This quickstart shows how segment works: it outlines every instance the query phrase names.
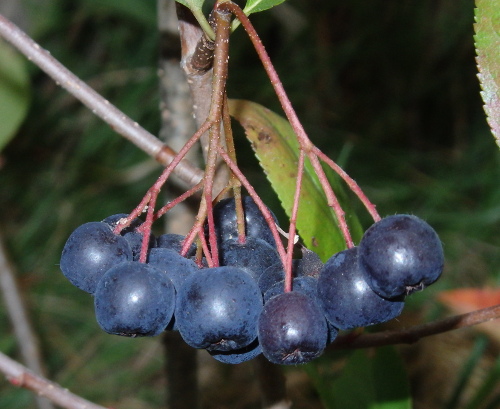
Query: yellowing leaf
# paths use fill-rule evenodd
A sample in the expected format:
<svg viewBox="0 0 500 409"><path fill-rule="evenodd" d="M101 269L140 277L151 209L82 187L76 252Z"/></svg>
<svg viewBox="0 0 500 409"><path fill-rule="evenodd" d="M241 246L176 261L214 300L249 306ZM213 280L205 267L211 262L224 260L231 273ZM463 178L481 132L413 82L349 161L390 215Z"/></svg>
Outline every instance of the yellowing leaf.
<svg viewBox="0 0 500 409"><path fill-rule="evenodd" d="M246 134L267 177L278 196L286 213L290 216L293 203L297 173L298 153L298 144L293 131L287 120L258 104L249 101L239 100L230 100L229 107L231 115L238 120L245 130ZM338 226L334 212L328 205L325 197L310 163L306 160L297 224L298 232L307 247L314 251L325 261L335 253L344 249L346 245ZM356 216L351 216L351 225L358 226Z"/></svg>

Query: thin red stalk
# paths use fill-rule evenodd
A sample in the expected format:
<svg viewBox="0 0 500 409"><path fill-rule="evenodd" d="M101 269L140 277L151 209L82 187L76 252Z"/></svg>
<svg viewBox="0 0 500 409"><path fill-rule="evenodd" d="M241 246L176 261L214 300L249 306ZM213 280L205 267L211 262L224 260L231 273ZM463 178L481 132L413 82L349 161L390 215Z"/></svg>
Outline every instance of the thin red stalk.
<svg viewBox="0 0 500 409"><path fill-rule="evenodd" d="M193 225L190 230L186 235L180 254L185 257L191 245L194 241L199 230L202 229L206 218L206 203L205 196L202 196L195 223ZM205 253L206 256L211 253Z"/></svg>
<svg viewBox="0 0 500 409"><path fill-rule="evenodd" d="M173 200L168 203L157 211L155 215L154 220L158 220L160 218L171 209L173 208L185 200L192 196L203 187L203 181L202 181Z"/></svg>
<svg viewBox="0 0 500 409"><path fill-rule="evenodd" d="M288 292L292 291L293 282L292 271L292 260L296 229L296 225L300 200L301 189L303 177L305 155L304 151L300 148L295 192L293 204L290 219L287 248L287 257L285 267L285 286L284 291Z"/></svg>
<svg viewBox="0 0 500 409"><path fill-rule="evenodd" d="M316 156L310 154L314 146L307 135L288 97L281 81L262 42L250 21L239 6L231 2L224 2L217 5L218 8L230 11L238 18L246 31L261 61L279 100L282 106L283 110L295 133L300 146L308 155L311 160L321 182L329 203L334 210L338 219L339 225L348 247L352 247L354 245L351 238L347 224L345 221L344 212L341 207L330 186L321 166L318 161Z"/></svg>
<svg viewBox="0 0 500 409"><path fill-rule="evenodd" d="M202 124L202 125L185 144L173 159L171 163L167 166L160 176L155 184L161 188L164 184L172 172L181 162L185 156L188 152L206 131L211 127L212 123L209 119Z"/></svg>
<svg viewBox="0 0 500 409"><path fill-rule="evenodd" d="M363 204L374 220L376 222L380 220L381 218L376 209L376 207L368 198L364 193L357 183L337 164L330 158L326 155L317 147L313 147L311 151L315 154L329 166L344 180L349 187L356 195Z"/></svg>
<svg viewBox="0 0 500 409"><path fill-rule="evenodd" d="M206 258L208 266L210 267L214 267L214 263L209 250L208 244L205 237L204 229L201 226L198 230L198 235L200 242L202 248Z"/></svg>
<svg viewBox="0 0 500 409"><path fill-rule="evenodd" d="M318 158L314 153L310 152L308 156L321 184L327 199L328 204L334 211L338 221L340 229L343 235L345 241L348 248L355 247L351 236L349 230L345 217L345 213L342 208L329 182Z"/></svg>
<svg viewBox="0 0 500 409"><path fill-rule="evenodd" d="M276 226L274 219L267 207L260 198L251 184L238 167L231 159L227 153L220 147L218 150L219 154L226 163L230 169L242 184L255 202L265 219L270 228L277 245L277 249L284 266L286 262L286 252L281 240L281 238Z"/></svg>
<svg viewBox="0 0 500 409"><path fill-rule="evenodd" d="M141 201L136 207L125 219L123 223L117 223L116 227L113 229L114 234L120 234L122 230L130 226L131 222L140 215L142 214L144 209L149 201L151 197L151 191L149 189Z"/></svg>
<svg viewBox="0 0 500 409"><path fill-rule="evenodd" d="M215 231L215 225L213 215L213 202L212 193L217 157L217 149L219 146L219 135L220 131L219 123L216 122L215 126L211 128L211 132L209 146L209 153L207 163L207 168L204 180L205 180L204 192L203 193L206 203L206 215L208 227L209 240L212 260L215 264L215 266L219 266L219 259L217 239ZM214 128L219 128L218 131Z"/></svg>
<svg viewBox="0 0 500 409"><path fill-rule="evenodd" d="M130 226L131 222L143 212L144 208L151 198L152 192L156 190L160 191L170 175L195 143L199 140L201 136L210 126L211 122L207 120L193 135L186 143L176 155L168 166L163 171L154 184L148 191L137 207L131 212L124 223L119 223L114 230L114 234L118 234L126 227Z"/></svg>
<svg viewBox="0 0 500 409"><path fill-rule="evenodd" d="M231 14L221 10L215 10L214 14L215 18L215 31L216 31L211 102L209 115L212 125L210 129L208 153L204 179L205 183L203 193L205 199L210 249L214 266L219 266L219 261L218 248L213 215L213 190L218 158L217 155L217 150L220 145L221 120L225 98L225 89L228 71L229 36L230 30Z"/></svg>
<svg viewBox="0 0 500 409"><path fill-rule="evenodd" d="M282 106L284 112L298 138L300 144L307 153L313 146L306 133L289 99L278 75L265 48L252 24L241 8L236 4L230 1L217 4L217 8L229 11L235 15L241 23L248 35L261 61L279 100Z"/></svg>
<svg viewBox="0 0 500 409"><path fill-rule="evenodd" d="M155 208L159 190L154 190L151 195L151 198L148 205L147 213L145 222L140 226L140 231L143 235L141 249L140 253L139 262L144 263L146 262L149 245L152 226L154 219Z"/></svg>

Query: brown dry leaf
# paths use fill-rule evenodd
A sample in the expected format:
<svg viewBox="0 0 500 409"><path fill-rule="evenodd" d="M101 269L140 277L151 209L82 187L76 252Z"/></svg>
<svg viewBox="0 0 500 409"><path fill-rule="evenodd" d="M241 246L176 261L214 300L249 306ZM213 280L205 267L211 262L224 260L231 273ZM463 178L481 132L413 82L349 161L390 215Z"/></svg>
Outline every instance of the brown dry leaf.
<svg viewBox="0 0 500 409"><path fill-rule="evenodd" d="M454 290L444 291L438 295L438 300L449 309L456 314L462 314L493 306L500 304L500 289L494 288L463 288ZM498 319L475 326L476 329L484 332L496 341L500 343L500 323Z"/></svg>

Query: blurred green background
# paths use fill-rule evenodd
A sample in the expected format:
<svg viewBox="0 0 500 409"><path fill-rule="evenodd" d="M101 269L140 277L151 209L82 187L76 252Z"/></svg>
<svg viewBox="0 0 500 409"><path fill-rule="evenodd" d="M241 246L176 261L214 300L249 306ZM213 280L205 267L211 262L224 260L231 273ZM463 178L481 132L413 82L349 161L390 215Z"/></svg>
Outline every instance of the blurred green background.
<svg viewBox="0 0 500 409"><path fill-rule="evenodd" d="M283 6L251 17L312 140L334 159L363 187L382 215L411 212L427 220L442 237L447 261L444 277L431 289L411 297L400 324L424 321L446 313L435 298L438 291L469 286L500 285L500 155L484 118L474 58L472 0L371 1L289 0ZM50 378L91 400L118 408L161 408L165 400L162 349L160 339L124 339L101 333L94 319L92 298L68 284L57 267L61 250L69 233L81 223L132 210L161 170L146 155L116 134L33 65L25 62L31 78L31 103L27 117L16 136L0 154L0 230L18 274L18 281L42 347L44 362ZM19 2L19 20L24 29L70 69L155 135L160 127L157 69L159 41L155 3L111 0L26 0ZM419 349L404 349L417 408L440 408L449 403L458 379L454 369L462 366L477 338L473 329L440 337L431 349L424 341ZM239 28L232 37L228 97L251 99L279 112L279 105L244 32ZM258 407L258 397L241 399L241 386L230 384L228 367L216 367L216 392L207 380L203 407ZM237 142L239 162L272 209L283 219L283 214L241 133ZM319 407L317 392L299 367L289 371L289 385L296 385L296 407ZM0 408L34 408L31 394L0 381ZM0 305L0 351L17 358L18 346L4 308ZM429 360L429 348L434 366L424 370L427 381L444 376L449 385L424 396L421 368L415 360ZM497 349L492 339L482 358L487 373ZM359 205L353 205L366 228L370 222Z"/></svg>

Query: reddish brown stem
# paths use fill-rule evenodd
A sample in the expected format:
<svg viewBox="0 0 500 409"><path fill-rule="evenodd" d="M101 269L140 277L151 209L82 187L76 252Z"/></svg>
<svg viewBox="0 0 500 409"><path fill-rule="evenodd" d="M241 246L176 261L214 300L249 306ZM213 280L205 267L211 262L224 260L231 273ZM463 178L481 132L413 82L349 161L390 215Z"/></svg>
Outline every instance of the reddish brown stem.
<svg viewBox="0 0 500 409"><path fill-rule="evenodd" d="M299 142L303 149L307 152L311 149L312 145L285 91L281 81L271 61L269 56L256 31L248 18L238 5L229 1L225 1L217 4L216 8L222 10L226 10L234 14L241 23L248 35L261 61L284 111L286 116L295 132L298 138Z"/></svg>
<svg viewBox="0 0 500 409"><path fill-rule="evenodd" d="M429 336L435 335L457 329L464 328L480 324L491 320L500 318L500 305L497 305L464 314L454 316L415 326L409 328L375 333L366 333L356 336L349 334L338 338L331 344L331 348L338 349L355 349L400 344L408 344L416 342L420 339Z"/></svg>
<svg viewBox="0 0 500 409"><path fill-rule="evenodd" d="M230 29L231 15L226 12L217 10L215 13L215 25L216 33L211 104L209 118L212 123L209 136L209 146L204 181L205 181L203 193L206 205L206 214L208 227L209 241L213 265L218 267L219 263L218 249L213 216L213 194L214 180L217 164L217 151L220 144L221 121L225 97L225 87L227 78L228 68L229 37Z"/></svg>
<svg viewBox="0 0 500 409"><path fill-rule="evenodd" d="M335 171L346 183L349 187L352 192L356 194L356 195L363 204L372 217L375 222L379 221L381 218L379 214L376 209L376 207L368 198L356 182L337 164L330 158L322 152L317 147L313 147L312 152Z"/></svg>
<svg viewBox="0 0 500 409"><path fill-rule="evenodd" d="M328 205L334 210L337 220L340 229L345 241L348 248L352 248L354 245L345 217L345 213L342 208L334 192L330 185L327 177L319 161L317 156L313 153L309 151L308 156L323 189L327 199Z"/></svg>
<svg viewBox="0 0 500 409"><path fill-rule="evenodd" d="M0 372L3 372L12 385L25 388L36 392L39 396L43 396L62 408L73 409L105 409L105 407L95 404L81 397L70 392L61 386L41 376L37 375L22 365L0 352Z"/></svg>
<svg viewBox="0 0 500 409"><path fill-rule="evenodd" d="M150 190L149 189L141 201L131 213L124 219L120 220L120 221L113 230L114 234L120 234L122 230L130 226L133 220L143 213L144 210L150 200L151 196Z"/></svg>
<svg viewBox="0 0 500 409"><path fill-rule="evenodd" d="M119 223L114 230L114 234L118 234L126 227L130 226L131 222L143 212L145 207L152 197L152 192L156 190L159 192L171 174L187 153L198 140L205 131L209 128L211 124L209 121L205 121L203 125L198 129L164 170L155 183L148 191L137 207L132 211L123 223Z"/></svg>
<svg viewBox="0 0 500 409"><path fill-rule="evenodd" d="M292 260L296 229L296 225L298 213L304 169L305 152L301 149L299 153L298 168L297 172L296 185L292 210L291 212L287 248L287 256L285 266L285 286L284 291L288 292L292 291L293 282L292 271Z"/></svg>
<svg viewBox="0 0 500 409"><path fill-rule="evenodd" d="M281 81L256 31L248 18L243 12L239 6L231 2L224 2L217 5L218 8L231 11L240 21L249 36L269 78L285 114L295 133L301 149L308 155L314 168L317 173L329 204L335 212L339 226L348 247L352 247L353 243L350 235L348 226L345 220L345 213L342 209L330 186L322 168L318 161L316 156L312 154L314 146L307 135L288 97Z"/></svg>
<svg viewBox="0 0 500 409"><path fill-rule="evenodd" d="M145 222L140 226L140 231L143 235L141 249L139 258L139 262L146 263L148 251L150 243L150 237L153 223L154 219L155 208L158 196L160 189L154 190L151 194L151 198L148 205L147 213Z"/></svg>
<svg viewBox="0 0 500 409"><path fill-rule="evenodd" d="M219 153L220 155L233 173L235 175L252 198L263 215L267 223L270 228L276 243L278 252L284 266L286 262L286 252L282 242L273 217L267 207L260 198L251 184L238 167L231 159L227 153L219 146Z"/></svg>
<svg viewBox="0 0 500 409"><path fill-rule="evenodd" d="M197 234L200 241L200 244L205 255L207 262L208 266L214 266L214 262L211 256L207 241L206 241L204 229L200 227Z"/></svg>
<svg viewBox="0 0 500 409"><path fill-rule="evenodd" d="M203 185L203 181L202 181L196 185L179 196L158 210L155 215L154 220L156 220L160 218L171 209L178 205L180 203L192 196L197 192L202 189Z"/></svg>

